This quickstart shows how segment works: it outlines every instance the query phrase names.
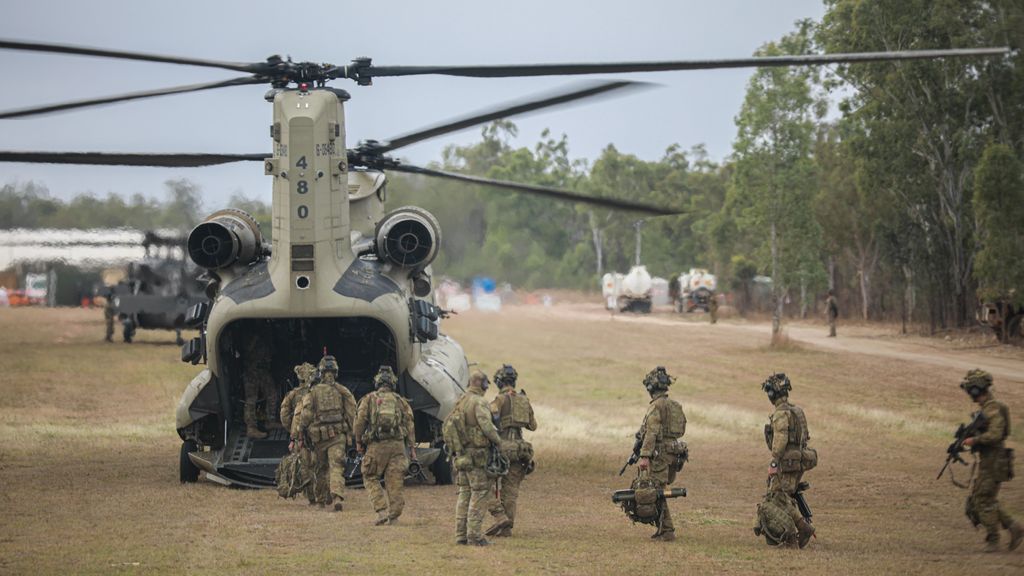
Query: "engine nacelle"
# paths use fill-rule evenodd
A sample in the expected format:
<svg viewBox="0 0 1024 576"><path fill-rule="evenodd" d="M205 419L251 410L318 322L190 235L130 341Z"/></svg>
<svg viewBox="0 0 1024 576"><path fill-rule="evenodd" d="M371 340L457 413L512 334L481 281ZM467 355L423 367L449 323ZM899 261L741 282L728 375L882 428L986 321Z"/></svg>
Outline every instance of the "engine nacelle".
<svg viewBox="0 0 1024 576"><path fill-rule="evenodd" d="M189 234L187 245L189 256L198 266L212 270L222 269L238 263L250 263L260 255L263 240L259 227L254 218L246 212L235 209L224 209L210 215Z"/></svg>
<svg viewBox="0 0 1024 576"><path fill-rule="evenodd" d="M387 214L377 225L375 235L378 256L402 267L423 269L437 256L441 239L441 229L433 215L419 207L409 206L400 208Z"/></svg>

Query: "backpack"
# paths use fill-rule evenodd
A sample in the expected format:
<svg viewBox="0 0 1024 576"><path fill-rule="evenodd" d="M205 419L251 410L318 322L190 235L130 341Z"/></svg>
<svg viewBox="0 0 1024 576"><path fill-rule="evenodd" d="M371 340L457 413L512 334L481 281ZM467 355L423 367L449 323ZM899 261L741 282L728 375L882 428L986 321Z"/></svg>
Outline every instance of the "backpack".
<svg viewBox="0 0 1024 576"><path fill-rule="evenodd" d="M462 408L463 401L460 400L446 418L442 425L442 435L447 452L449 456L463 453L467 445L465 433L463 425Z"/></svg>
<svg viewBox="0 0 1024 576"><path fill-rule="evenodd" d="M763 535L767 544L777 546L797 536L797 526L789 514L777 504L772 495L768 494L757 507L757 523L754 528L754 533L759 536Z"/></svg>
<svg viewBox="0 0 1024 576"><path fill-rule="evenodd" d="M677 402L669 398L665 398L661 404L661 411L662 429L661 433L663 438L674 440L684 435L686 426L686 419L681 405Z"/></svg>
<svg viewBox="0 0 1024 576"><path fill-rule="evenodd" d="M404 427L404 414L399 397L394 393L378 393L371 397L369 420L371 438L378 441L385 440L402 439L406 434Z"/></svg>
<svg viewBox="0 0 1024 576"><path fill-rule="evenodd" d="M312 388L309 393L312 397L312 405L314 412L314 423L318 425L331 424L340 424L344 423L344 400L341 394L331 386L323 384L318 384Z"/></svg>
<svg viewBox="0 0 1024 576"><path fill-rule="evenodd" d="M306 477L302 464L300 456L298 452L288 454L282 458L277 468L275 477L277 490L280 497L285 498L293 498L304 490L309 483L311 479Z"/></svg>
<svg viewBox="0 0 1024 576"><path fill-rule="evenodd" d="M532 408L529 401L524 392L517 392L517 393L505 395L500 407L499 418L499 425L502 430L512 427L519 428L528 427L530 423L532 414Z"/></svg>

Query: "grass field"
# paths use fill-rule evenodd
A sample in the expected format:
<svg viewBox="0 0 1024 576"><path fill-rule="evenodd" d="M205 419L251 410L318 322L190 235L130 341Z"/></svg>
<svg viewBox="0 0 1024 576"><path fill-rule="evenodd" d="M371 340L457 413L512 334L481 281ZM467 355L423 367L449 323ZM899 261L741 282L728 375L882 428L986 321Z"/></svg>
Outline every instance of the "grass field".
<svg viewBox="0 0 1024 576"><path fill-rule="evenodd" d="M408 486L406 513L397 526L377 527L364 491L350 490L342 515L279 499L274 491L230 490L211 483L179 485L173 413L179 394L198 369L181 363L171 333L141 332L135 345L103 343L102 311L0 309L0 574L247 573L532 574L541 573L919 574L1024 573L1024 552L981 555L982 532L972 530L962 511L965 492L936 477L952 430L973 408L958 386L966 364L999 364L994 391L1014 412L1013 444L1021 447L1024 406L1024 356L1017 350L990 348L963 350L955 345L894 338L881 329L864 326L827 343L819 326L793 327L794 343L781 350L768 349L766 327L736 320L709 326L664 314L642 319L611 317L596 306L576 304L551 307L511 307L496 315L469 313L450 318L444 327L489 374L504 361L516 364L522 385L536 405L540 429L530 437L538 451L538 470L524 482L515 537L480 550L453 545L454 487ZM674 543L652 543L648 526L632 525L610 499L611 491L628 486L629 478L616 476L648 401L640 379L657 364L679 377L671 392L687 410L691 461L676 484L689 488L689 497L671 502L680 538ZM793 400L805 409L821 465L807 475L818 538L804 551L769 549L752 532L754 509L763 494L767 457L761 430L771 407L758 384L776 369L787 372L794 382ZM1000 498L1010 511L1024 520L1024 481L1005 484Z"/></svg>

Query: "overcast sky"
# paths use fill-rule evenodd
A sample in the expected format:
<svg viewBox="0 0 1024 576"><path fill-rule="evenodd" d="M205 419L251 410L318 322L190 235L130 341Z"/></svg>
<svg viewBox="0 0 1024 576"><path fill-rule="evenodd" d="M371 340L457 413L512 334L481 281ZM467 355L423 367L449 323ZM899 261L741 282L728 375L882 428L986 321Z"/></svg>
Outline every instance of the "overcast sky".
<svg viewBox="0 0 1024 576"><path fill-rule="evenodd" d="M118 1L36 0L4 3L0 37L234 61L260 61L272 54L342 64L363 55L380 65L504 64L578 61L582 62L743 57L792 30L797 19L820 19L825 10L820 0L611 1L601 0L294 1ZM0 150L248 153L270 151L271 106L263 100L264 87L245 86L16 120L0 120ZM751 70L722 70L615 76L660 83L659 89L519 119L519 145L533 145L544 128L569 136L571 157L593 160L607 144L654 161L674 142L686 148L703 142L716 161L730 154L737 114ZM364 138L382 140L471 111L572 83L566 78L467 79L423 77L377 79L371 88L340 80L333 83L353 94L346 108L349 147ZM0 110L234 77L234 72L192 67L83 57L0 51ZM31 179L46 185L55 196L69 198L77 194L140 193L162 197L165 179L187 177L203 187L207 210L222 207L233 192L270 201L271 183L257 162L210 168L181 170L0 164L0 184ZM477 128L403 148L400 155L418 164L438 160L444 146L478 140Z"/></svg>

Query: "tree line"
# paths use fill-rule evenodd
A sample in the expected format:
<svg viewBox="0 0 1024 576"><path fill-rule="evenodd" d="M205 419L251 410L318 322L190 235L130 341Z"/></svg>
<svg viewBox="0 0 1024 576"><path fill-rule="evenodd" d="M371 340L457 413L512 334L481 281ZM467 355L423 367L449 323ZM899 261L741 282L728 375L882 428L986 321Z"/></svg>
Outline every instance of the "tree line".
<svg viewBox="0 0 1024 576"><path fill-rule="evenodd" d="M784 315L805 316L818 310L827 289L835 290L844 316L923 323L934 329L970 325L979 298L1024 306L1024 71L1019 50L1024 40L1024 7L1019 0L828 0L822 21L800 20L791 33L758 49L764 55L1009 45L1016 51L1004 57L862 64L812 68L767 68L754 71L735 119L737 130L731 155L720 162L710 159L702 146L670 146L658 160L644 160L608 145L595 160L572 158L568 138L545 132L533 146L513 146L517 126L505 120L485 126L477 143L446 148L436 167L514 181L564 187L595 196L639 199L681 209L681 215L642 219L632 214L421 177L389 174L388 207L416 204L434 212L443 227L442 249L434 272L464 279L483 274L526 288L555 287L595 289L604 271L626 271L635 259L637 226L641 227L642 261L652 273L668 278L692 267L710 268L742 308L748 305L755 275L771 276L771 306L777 326ZM200 219L197 191L188 181L171 181L166 203L141 197L79 197L66 204L52 199L31 184L0 188L0 227L75 226L189 227ZM269 234L269 206L238 196L231 204L255 214Z"/></svg>

